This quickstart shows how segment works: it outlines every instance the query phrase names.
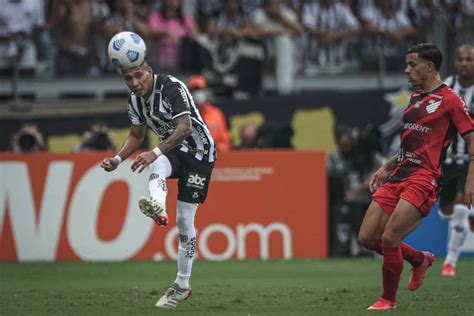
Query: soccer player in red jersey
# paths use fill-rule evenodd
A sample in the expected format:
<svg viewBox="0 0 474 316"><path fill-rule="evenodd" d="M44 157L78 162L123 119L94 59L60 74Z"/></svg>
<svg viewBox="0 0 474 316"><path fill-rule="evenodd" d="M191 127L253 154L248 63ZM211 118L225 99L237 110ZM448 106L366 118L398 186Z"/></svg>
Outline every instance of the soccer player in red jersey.
<svg viewBox="0 0 474 316"><path fill-rule="evenodd" d="M434 261L434 255L428 252L419 251L401 241L417 227L423 217L427 216L436 201L440 188L441 164L447 148L458 131L468 145L470 163L464 190L467 205L474 204L474 144L474 125L464 101L452 90L443 83L439 75L439 71L442 61L442 54L438 48L431 44L419 44L412 47L407 51L405 72L410 83L418 89L413 92L408 106L403 113L403 128L399 153L373 174L370 181L373 200L368 209L360 230L359 239L362 245L383 255L383 294L368 310L387 310L396 308L396 295L403 266L403 259L407 260L412 266L408 288L412 291L417 290L422 285L426 271Z"/></svg>

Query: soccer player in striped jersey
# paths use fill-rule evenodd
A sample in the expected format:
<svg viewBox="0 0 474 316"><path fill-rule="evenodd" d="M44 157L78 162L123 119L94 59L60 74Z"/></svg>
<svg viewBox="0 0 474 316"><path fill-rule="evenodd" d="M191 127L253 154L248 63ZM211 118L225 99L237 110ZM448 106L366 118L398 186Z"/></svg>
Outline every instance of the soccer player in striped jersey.
<svg viewBox="0 0 474 316"><path fill-rule="evenodd" d="M468 145L470 163L464 187L466 203L470 205L474 203L474 123L470 116L466 105L457 94L443 83L439 75L443 55L436 46L431 44L419 44L410 48L405 56L406 64L405 73L410 83L419 89L414 91L408 105L403 114L403 128L399 153L373 174L370 181L373 200L367 211L359 233L359 239L362 245L383 255L383 294L368 310L387 310L397 308L396 296L403 267L403 260L407 260L412 266L408 289L414 291L422 286L426 271L434 261L434 254L415 249L403 242L404 238L415 229L423 218L428 215L437 200L440 187L441 163L448 147L458 132Z"/></svg>
<svg viewBox="0 0 474 316"><path fill-rule="evenodd" d="M148 187L150 196L139 199L139 208L145 215L150 217L160 226L167 226L169 217L166 212L167 178L178 178L178 195L176 221L179 233L178 260L178 270L176 280L164 295L156 303L156 307L172 308L191 295L192 291L189 283L195 251L196 239L194 220L198 205L205 200L216 157L216 150L214 141L196 106L188 89L184 83L169 75L155 74L150 66L145 62L140 66L122 70L122 74L126 84L131 90L128 100L128 116L131 124L129 134L116 156L112 158L105 158L101 165L107 171L113 171L125 159L140 147L145 137L148 126L159 138L160 144L151 151L146 151L138 155L131 166L132 171L140 173L148 166L150 171Z"/></svg>
<svg viewBox="0 0 474 316"><path fill-rule="evenodd" d="M440 205L439 214L442 219L449 220L451 228L448 239L447 248L447 255L444 262L441 273L444 276L455 276L455 269L463 243L469 230L469 220L470 210L469 206L465 204L464 197L464 185L466 178L469 164L468 147L462 136L458 134L453 140L453 142L447 150L445 159L443 163L443 173L442 177L443 187L440 194ZM468 45L463 45L458 48L455 55L454 65L456 74L445 79L445 84L456 92L465 102L468 107L471 117L474 117L474 105L473 101L474 93L474 46Z"/></svg>

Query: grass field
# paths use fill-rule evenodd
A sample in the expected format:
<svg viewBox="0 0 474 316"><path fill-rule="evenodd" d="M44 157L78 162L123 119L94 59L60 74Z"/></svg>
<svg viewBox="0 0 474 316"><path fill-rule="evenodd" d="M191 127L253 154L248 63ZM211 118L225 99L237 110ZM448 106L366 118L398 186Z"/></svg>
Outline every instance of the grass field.
<svg viewBox="0 0 474 316"><path fill-rule="evenodd" d="M0 263L0 315L145 315L158 314L205 315L364 315L382 312L368 312L364 310L380 295L381 259L329 259L325 260L263 261L241 261L219 262L196 261L192 280L193 296L174 310L159 310L154 307L155 302L175 278L175 262L139 262L105 263L65 262L53 263ZM410 265L405 264L398 300L399 308L388 313L404 315L428 314L433 315L474 315L474 260L462 260L458 265L458 276L454 278L443 278L439 275L441 259L428 272L424 287L413 293L406 289Z"/></svg>

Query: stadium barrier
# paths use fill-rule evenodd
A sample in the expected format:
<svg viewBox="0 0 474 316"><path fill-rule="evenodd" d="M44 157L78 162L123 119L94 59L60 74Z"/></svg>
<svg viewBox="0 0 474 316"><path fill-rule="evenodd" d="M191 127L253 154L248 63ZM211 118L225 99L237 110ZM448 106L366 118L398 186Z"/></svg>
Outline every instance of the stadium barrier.
<svg viewBox="0 0 474 316"><path fill-rule="evenodd" d="M177 255L177 231L173 217L168 227L160 228L138 211L137 202L140 196L148 194L148 172L140 174L132 173L130 167L133 159L125 160L115 172L107 173L100 168L100 161L113 153L93 153L61 154L0 154L0 261L102 260L113 261L133 259L156 260L176 259ZM198 259L219 260L257 258L261 259L276 258L325 258L328 252L327 198L325 156L320 152L266 151L222 153L217 162L207 200L198 210L196 225L198 233ZM175 180L169 180L168 212L172 218L175 214L177 190Z"/></svg>

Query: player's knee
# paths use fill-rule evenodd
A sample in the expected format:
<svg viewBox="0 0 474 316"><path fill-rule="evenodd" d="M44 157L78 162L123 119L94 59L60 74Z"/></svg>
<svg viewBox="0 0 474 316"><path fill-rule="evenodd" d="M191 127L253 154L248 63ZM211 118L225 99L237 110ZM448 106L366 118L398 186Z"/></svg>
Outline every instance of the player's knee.
<svg viewBox="0 0 474 316"><path fill-rule="evenodd" d="M390 229L386 229L383 234L382 237L382 241L383 247L396 247L400 245L401 241L401 237L395 231Z"/></svg>
<svg viewBox="0 0 474 316"><path fill-rule="evenodd" d="M378 241L373 238L374 237L360 230L358 238L360 244L364 247L368 249L374 250Z"/></svg>

